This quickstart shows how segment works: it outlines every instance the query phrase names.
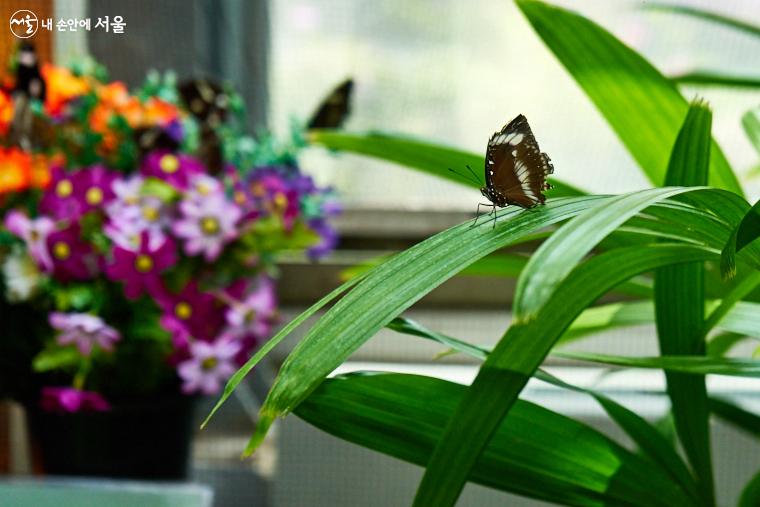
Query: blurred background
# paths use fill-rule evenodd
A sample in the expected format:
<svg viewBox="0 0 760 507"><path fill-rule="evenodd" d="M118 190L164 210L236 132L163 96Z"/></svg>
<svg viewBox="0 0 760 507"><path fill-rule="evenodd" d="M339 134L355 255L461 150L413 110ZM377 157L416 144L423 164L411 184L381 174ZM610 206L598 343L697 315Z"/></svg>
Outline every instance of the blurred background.
<svg viewBox="0 0 760 507"><path fill-rule="evenodd" d="M99 31L45 32L35 40L42 59L62 64L90 55L106 66L112 78L136 87L150 69L175 71L179 77L208 77L230 82L246 100L251 131L266 127L285 134L293 117L305 120L331 87L349 76L356 81L353 112L345 127L353 131L392 131L449 144L472 152L483 152L490 134L521 112L527 116L543 151L551 155L558 178L594 193L619 193L649 186L604 119L543 44L512 2L504 0L434 0L372 2L351 0L130 0L0 0L0 20L22 7L52 18L123 16L126 26L123 35ZM304 506L403 505L414 491L421 469L332 438L292 417L280 424L267 446L252 459L240 461L238 457L248 438L259 400L279 362L298 339L298 333L248 383L249 389L229 403L207 430L195 437L194 480L215 487L216 505ZM300 164L321 183L336 186L346 210L338 222L342 238L339 251L318 265L299 258L285 259L281 267L280 298L285 322L339 283L342 270L372 257L405 248L437 231L471 217L480 198L478 191L370 159L312 149L305 150ZM745 75L760 67L758 39L696 20L644 9L646 2L614 0L553 0L555 4L576 9L643 54L666 75L705 69ZM508 325L513 281L459 276L432 293L407 314L441 331L482 345L496 342ZM685 97L702 96L714 110L713 131L753 202L760 194L756 153L741 129L740 115L760 102L754 89L684 86ZM357 353L344 370L375 369L422 372L467 382L476 370L464 357L433 360L440 347L383 331ZM658 372L604 377L601 371L557 362L553 365L581 383L606 387L641 414L655 419L665 414L666 402L651 392L664 385ZM739 486L760 463L757 444L720 426L714 436L718 481L725 504L733 503ZM601 336L583 345L585 350L646 356L657 353L656 336L650 328L630 328ZM603 414L589 400L542 386L529 387L526 397L599 426ZM760 24L760 4L744 1L686 0L672 3L703 7ZM542 505L469 485L460 505ZM748 383L734 379L717 382L714 388L758 405L757 394ZM17 450L10 471L28 472L23 441L13 440ZM16 40L3 34L0 61L6 61ZM199 419L208 412L208 403L198 410Z"/></svg>

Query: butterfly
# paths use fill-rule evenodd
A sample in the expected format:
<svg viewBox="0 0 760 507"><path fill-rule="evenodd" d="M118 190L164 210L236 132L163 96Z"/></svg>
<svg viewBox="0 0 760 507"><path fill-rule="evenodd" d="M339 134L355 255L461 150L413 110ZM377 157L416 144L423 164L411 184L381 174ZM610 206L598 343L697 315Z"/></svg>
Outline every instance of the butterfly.
<svg viewBox="0 0 760 507"><path fill-rule="evenodd" d="M508 205L514 205L526 208L531 208L545 202L544 191L553 188L546 181L547 176L553 173L554 168L547 154L541 151L526 119L523 115L519 115L500 130L492 135L487 146L485 166L485 183L480 192L489 200L490 204L479 203L478 212L481 205L492 206L491 215L495 212L497 207L504 207Z"/></svg>
<svg viewBox="0 0 760 507"><path fill-rule="evenodd" d="M195 79L183 82L178 88L183 101L193 116L198 120L200 127L200 144L198 156L207 166L212 174L220 172L223 166L222 143L216 130L226 119L230 103L230 97L220 84L206 79Z"/></svg>
<svg viewBox="0 0 760 507"><path fill-rule="evenodd" d="M349 78L336 87L323 101L313 115L307 124L307 129L333 129L341 127L350 113L351 105L351 97L354 85L353 79Z"/></svg>

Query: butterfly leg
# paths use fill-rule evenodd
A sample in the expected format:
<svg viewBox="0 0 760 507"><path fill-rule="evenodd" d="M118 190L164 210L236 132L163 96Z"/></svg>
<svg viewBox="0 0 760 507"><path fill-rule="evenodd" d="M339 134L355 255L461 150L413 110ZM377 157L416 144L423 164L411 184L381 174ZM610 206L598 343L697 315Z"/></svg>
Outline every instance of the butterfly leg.
<svg viewBox="0 0 760 507"><path fill-rule="evenodd" d="M492 229L496 229L495 228L497 218L497 216L496 212L497 208L495 204L493 204L492 211L488 214L490 215L492 214L493 216Z"/></svg>
<svg viewBox="0 0 760 507"><path fill-rule="evenodd" d="M480 209L481 206L494 206L490 203L478 203L477 209L476 212L476 216L473 222L470 227L472 227L476 226L479 218L481 216ZM492 211L487 214L489 215L494 212L492 208Z"/></svg>

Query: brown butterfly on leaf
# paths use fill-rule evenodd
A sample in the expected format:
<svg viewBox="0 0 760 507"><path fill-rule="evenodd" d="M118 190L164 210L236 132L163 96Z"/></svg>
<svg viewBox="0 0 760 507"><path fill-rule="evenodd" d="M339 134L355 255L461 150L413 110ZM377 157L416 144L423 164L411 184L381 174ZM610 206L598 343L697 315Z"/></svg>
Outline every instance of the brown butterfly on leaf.
<svg viewBox="0 0 760 507"><path fill-rule="evenodd" d="M198 156L206 165L212 174L220 172L223 165L222 144L216 130L225 120L229 109L230 97L221 85L207 79L196 79L183 82L178 88L181 97L186 106L194 117L198 120L200 127L200 144Z"/></svg>
<svg viewBox="0 0 760 507"><path fill-rule="evenodd" d="M480 188L481 192L491 203L478 203L478 213L481 206L491 206L492 208L488 215L494 215L494 227L496 208L514 205L529 209L545 202L544 191L553 187L547 182L547 176L553 174L554 168L547 154L541 151L526 119L523 115L519 115L500 130L494 133L488 141L485 164L485 185Z"/></svg>
<svg viewBox="0 0 760 507"><path fill-rule="evenodd" d="M353 79L349 78L336 87L323 101L313 115L307 124L307 129L333 129L340 128L350 114L351 106L351 98L354 85Z"/></svg>

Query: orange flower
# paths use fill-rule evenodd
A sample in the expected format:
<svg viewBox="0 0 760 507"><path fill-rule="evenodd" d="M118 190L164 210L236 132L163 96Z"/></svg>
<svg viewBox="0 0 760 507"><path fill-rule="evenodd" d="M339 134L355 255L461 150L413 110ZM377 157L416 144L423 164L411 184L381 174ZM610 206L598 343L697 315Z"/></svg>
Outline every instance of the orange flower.
<svg viewBox="0 0 760 507"><path fill-rule="evenodd" d="M155 97L151 97L144 105L144 109L143 126L166 125L178 117L178 110L176 106Z"/></svg>
<svg viewBox="0 0 760 507"><path fill-rule="evenodd" d="M13 147L11 148L0 148L0 194L11 192L16 192L25 190L32 184L32 159L29 154L18 148Z"/></svg>
<svg viewBox="0 0 760 507"><path fill-rule="evenodd" d="M46 84L46 108L49 113L53 115L60 113L65 103L74 98L86 94L90 88L88 81L84 78L75 76L72 72L63 67L59 67L45 63L41 71Z"/></svg>
<svg viewBox="0 0 760 507"><path fill-rule="evenodd" d="M50 158L42 154L32 155L31 168L31 179L30 183L33 188L46 189L51 181L51 167L54 163L55 158ZM58 163L61 164L63 160L59 160Z"/></svg>
<svg viewBox="0 0 760 507"><path fill-rule="evenodd" d="M5 135L7 134L14 115L14 105L10 95L1 90L0 91L0 135Z"/></svg>
<svg viewBox="0 0 760 507"><path fill-rule="evenodd" d="M100 101L102 103L113 108L118 108L127 102L130 98L128 90L126 86L123 82L118 81L100 86L97 90L97 94Z"/></svg>

